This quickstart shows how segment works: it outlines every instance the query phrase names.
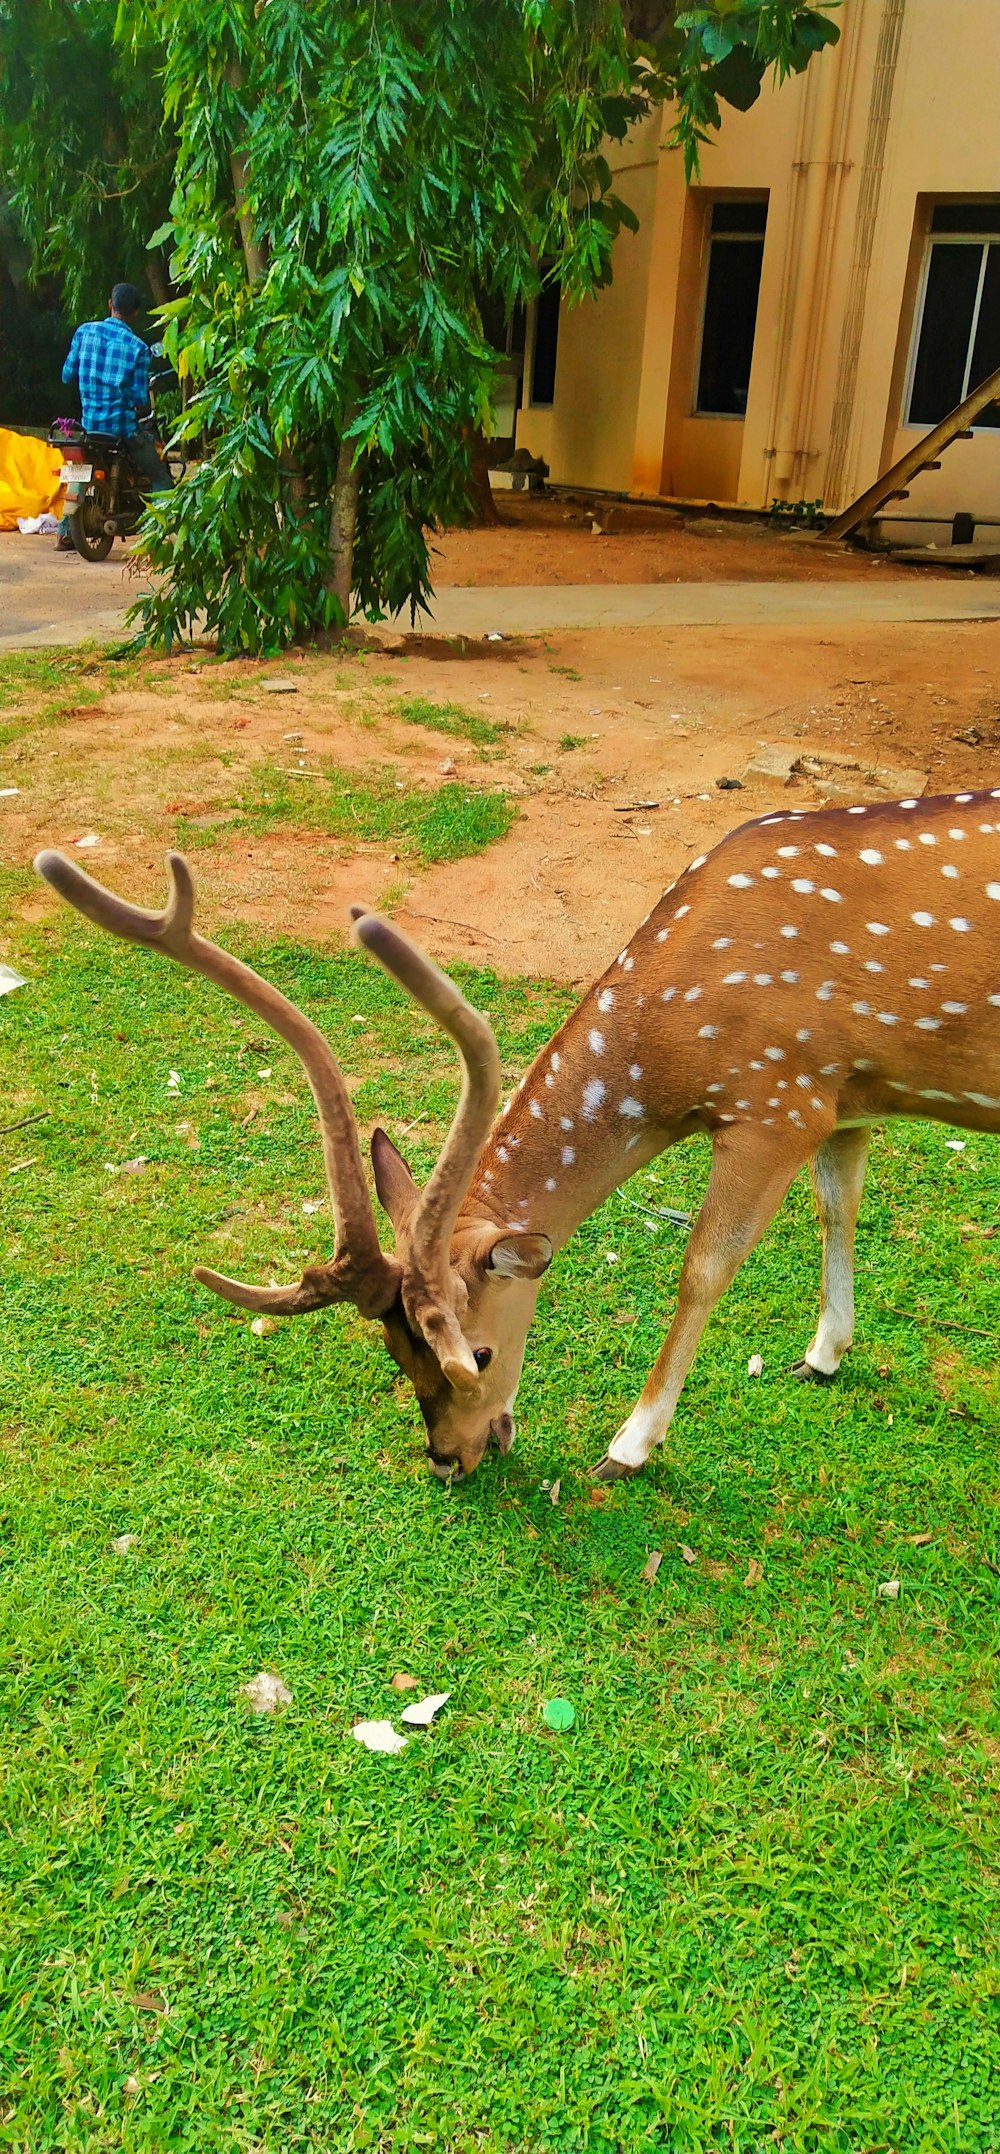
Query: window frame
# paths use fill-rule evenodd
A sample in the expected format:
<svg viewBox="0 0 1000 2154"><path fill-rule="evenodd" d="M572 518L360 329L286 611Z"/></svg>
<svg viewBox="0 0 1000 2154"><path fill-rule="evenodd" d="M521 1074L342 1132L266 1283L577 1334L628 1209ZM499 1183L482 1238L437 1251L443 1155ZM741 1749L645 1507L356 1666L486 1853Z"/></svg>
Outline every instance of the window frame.
<svg viewBox="0 0 1000 2154"><path fill-rule="evenodd" d="M744 243L748 240L759 240L761 247L761 279L763 272L763 259L770 208L770 190L753 193L714 196L705 203L700 260L700 298L691 385L690 418L745 424L746 412L720 412L701 407L698 402L710 279L712 250L714 244ZM733 208L745 207L764 210L764 229L760 231L712 231L715 208L721 204ZM758 284L757 307L754 324L754 347L756 343L757 318L760 302L760 284Z"/></svg>
<svg viewBox="0 0 1000 2154"><path fill-rule="evenodd" d="M923 330L925 307L934 245L960 245L980 248L981 257L979 274L963 373L960 403L970 393L969 382L979 323L990 249L994 246L1000 247L1000 204L996 211L996 227L992 232L933 231L933 215L938 204L932 204L925 238L910 343L910 348L902 402L901 428L924 433L931 430L927 422L910 417L919 347ZM973 419L972 431L995 435L998 427L980 425Z"/></svg>

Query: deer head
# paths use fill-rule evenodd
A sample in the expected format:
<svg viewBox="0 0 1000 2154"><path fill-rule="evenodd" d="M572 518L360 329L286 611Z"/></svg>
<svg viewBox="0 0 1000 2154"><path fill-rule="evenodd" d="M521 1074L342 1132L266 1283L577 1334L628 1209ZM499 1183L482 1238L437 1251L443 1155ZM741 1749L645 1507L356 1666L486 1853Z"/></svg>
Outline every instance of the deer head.
<svg viewBox="0 0 1000 2154"><path fill-rule="evenodd" d="M208 978L241 1001L290 1045L303 1065L316 1103L335 1227L334 1251L328 1262L309 1266L295 1285L259 1288L198 1266L195 1275L203 1285L240 1308L289 1317L340 1302L351 1302L363 1316L381 1322L387 1350L413 1387L425 1425L429 1463L442 1479L472 1472L491 1442L508 1451L515 1433L511 1412L539 1280L553 1253L547 1236L512 1230L480 1206L463 1206L498 1105L501 1086L500 1057L490 1026L443 973L386 919L353 907L354 936L454 1040L463 1076L457 1110L440 1156L424 1188L418 1189L403 1158L382 1129L375 1129L370 1143L376 1192L394 1230L394 1254L382 1250L362 1163L359 1134L342 1072L327 1042L308 1018L256 972L194 931L194 881L182 855L168 855L172 889L165 910L154 914L119 899L59 853L46 850L34 862L38 873L80 913L110 933L158 951Z"/></svg>

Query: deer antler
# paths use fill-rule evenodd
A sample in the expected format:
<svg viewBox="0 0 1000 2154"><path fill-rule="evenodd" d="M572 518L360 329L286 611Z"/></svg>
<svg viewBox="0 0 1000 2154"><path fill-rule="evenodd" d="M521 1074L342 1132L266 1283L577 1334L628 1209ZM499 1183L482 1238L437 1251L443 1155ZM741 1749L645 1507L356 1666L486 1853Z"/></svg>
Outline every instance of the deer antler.
<svg viewBox="0 0 1000 2154"><path fill-rule="evenodd" d="M489 1022L467 1002L453 982L384 917L352 906L355 939L421 1004L455 1043L462 1065L461 1093L451 1128L433 1171L417 1202L407 1228L408 1260L404 1300L451 1382L461 1387L476 1383L479 1373L454 1311L455 1296L449 1272L452 1231L499 1102L502 1080L499 1052Z"/></svg>
<svg viewBox="0 0 1000 2154"><path fill-rule="evenodd" d="M351 1301L365 1317L380 1317L391 1305L400 1289L401 1267L382 1252L362 1166L356 1122L341 1070L327 1042L314 1025L281 994L246 965L193 931L194 890L190 869L181 854L168 854L172 893L163 912L152 913L121 900L56 851L43 851L35 861L36 870L59 894L98 926L124 939L163 952L182 965L208 978L238 999L287 1041L302 1062L316 1103L335 1223L335 1250L330 1264L308 1267L298 1285L259 1289L198 1266L195 1276L216 1293L240 1306L282 1315L303 1313L340 1301Z"/></svg>

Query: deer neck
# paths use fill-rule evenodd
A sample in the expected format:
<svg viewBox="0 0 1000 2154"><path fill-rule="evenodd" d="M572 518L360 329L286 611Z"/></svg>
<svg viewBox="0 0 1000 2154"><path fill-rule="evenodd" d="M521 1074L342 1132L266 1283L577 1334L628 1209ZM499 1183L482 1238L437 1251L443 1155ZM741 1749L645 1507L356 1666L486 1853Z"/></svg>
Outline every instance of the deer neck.
<svg viewBox="0 0 1000 2154"><path fill-rule="evenodd" d="M463 1209L489 1218L505 1228L546 1233L559 1248L608 1195L682 1132L668 1132L651 1118L645 1105L641 1010L627 1040L612 1023L613 990L609 977L597 984L540 1053L496 1121L486 1143Z"/></svg>

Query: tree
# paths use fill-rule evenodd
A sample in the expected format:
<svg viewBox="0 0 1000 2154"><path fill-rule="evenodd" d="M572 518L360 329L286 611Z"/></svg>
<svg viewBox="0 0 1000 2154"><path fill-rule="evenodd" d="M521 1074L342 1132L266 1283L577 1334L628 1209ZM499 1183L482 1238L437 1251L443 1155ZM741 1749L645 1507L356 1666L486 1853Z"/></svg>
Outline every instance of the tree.
<svg viewBox="0 0 1000 2154"><path fill-rule="evenodd" d="M369 614L422 604L430 594L425 526L454 520L469 503L471 434L488 421L496 354L484 335L479 298L488 289L509 309L537 293L544 259L572 304L609 277L614 236L634 217L617 193L601 146L668 95L679 100L675 135L691 167L724 99L749 104L767 68L796 67L837 34L827 17L795 0L724 1L687 11L606 0L295 0L122 0L121 21L138 54L163 48L165 112L179 139L171 217L150 243L173 240L171 272L179 294L164 308L170 356L193 385L184 432L205 434L212 449L176 496L152 505L145 528L157 586L139 608L146 639L173 639L201 620L227 649L262 651L345 624L353 591Z"/></svg>
<svg viewBox="0 0 1000 2154"><path fill-rule="evenodd" d="M176 141L164 119L157 48L142 38L127 52L115 39L117 0L0 0L0 184L29 254L33 282L60 285L65 313L77 316L104 304L114 280L147 281L152 299L161 304L172 295L163 252L148 247L149 234L166 217L173 185Z"/></svg>

